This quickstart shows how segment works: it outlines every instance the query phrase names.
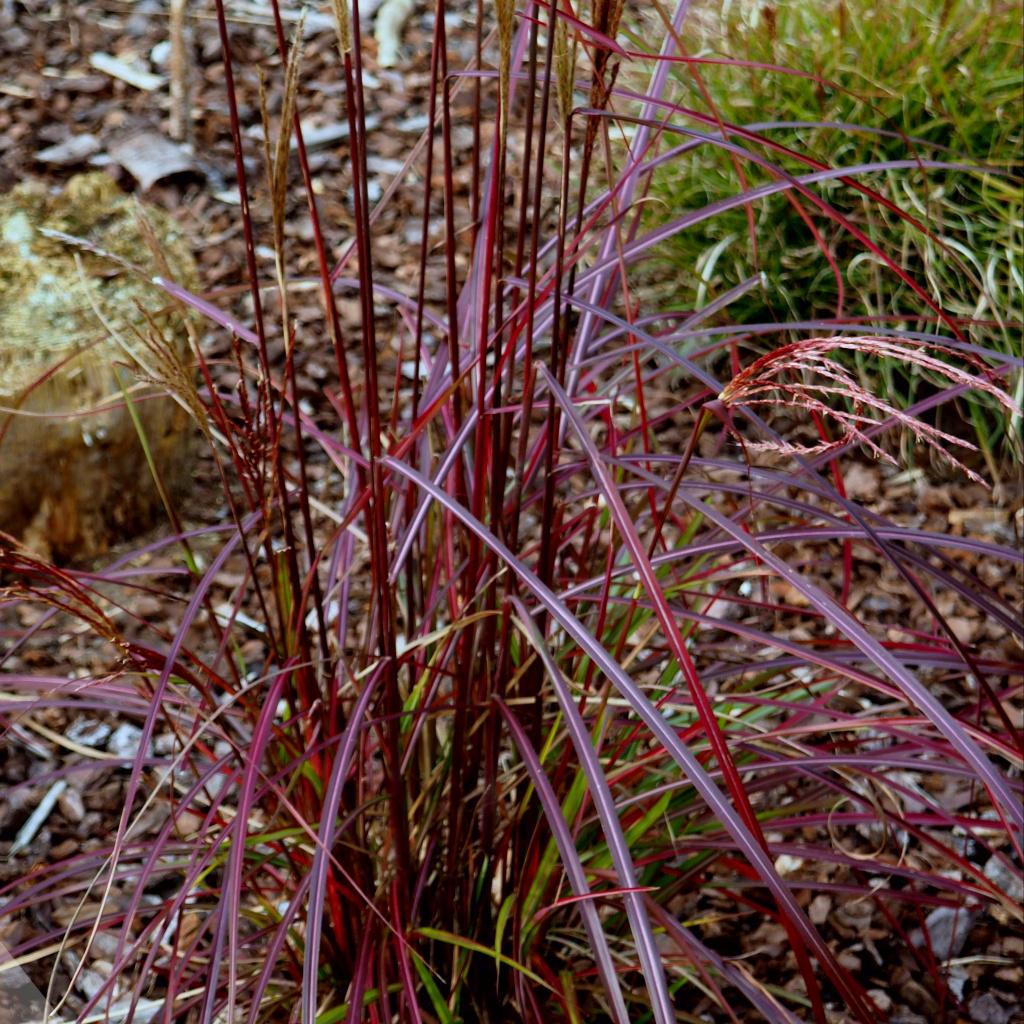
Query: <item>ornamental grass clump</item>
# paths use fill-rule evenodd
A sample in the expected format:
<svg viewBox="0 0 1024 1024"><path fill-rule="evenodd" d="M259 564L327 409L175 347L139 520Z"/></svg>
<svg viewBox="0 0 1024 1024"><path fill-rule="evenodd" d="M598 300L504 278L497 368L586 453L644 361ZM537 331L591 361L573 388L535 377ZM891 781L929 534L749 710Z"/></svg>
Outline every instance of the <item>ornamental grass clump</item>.
<svg viewBox="0 0 1024 1024"><path fill-rule="evenodd" d="M24 963L74 964L48 995L67 1014L76 984L99 958L107 965L72 1012L177 1022L501 1021L880 1020L892 961L905 956L934 1004L959 1013L966 994L934 918L1020 920L1021 766L1018 550L1001 539L951 534L863 507L847 495L845 474L886 447L881 431L898 426L947 451L946 436L849 377L834 352L911 359L934 380L933 408L973 388L1001 403L1019 358L963 345L957 321L938 315L934 331L731 323L728 306L760 281L746 281L710 303L652 307L645 269L661 242L715 214L717 208L678 209L670 223L649 229L642 215L653 169L716 147L772 177L732 197L740 209L779 191L801 196L860 242L865 236L816 191L828 174L858 190L859 167L792 175L751 150L751 130L708 126L665 99L671 70L685 64L686 1L666 13L666 32L643 44L624 5L518 4L477 25L481 63L463 69L449 57L445 0L434 6L428 127L376 204L368 192L367 67L358 11L339 28L338 81L345 90L350 131L335 155L350 171L351 241L321 213L302 129L309 84L275 1L278 121L267 126L267 184L252 177L225 8L216 2L250 287L247 318L163 275L158 286L231 344L227 368L192 346L211 470L222 483L222 521L180 530L92 570L59 570L10 545L0 549L5 602L35 613L5 643L6 722L100 706L138 725L137 754L113 759L126 787L114 833L0 888L0 919L21 929L9 952ZM377 217L399 189L415 190L423 217L418 264L404 291L379 276ZM73 625L96 643L95 670L72 680L31 670L19 655ZM288 216L308 216L315 281L293 279ZM299 391L295 359L305 350L332 363L317 409ZM905 602L892 624L873 617L863 595L880 579ZM312 329L291 314L295 291L315 287L323 317ZM779 405L812 423L821 445L780 435ZM461 155L452 138L468 106L476 147ZM274 246L276 274L261 277L256 245ZM995 637L978 646L958 626L970 617ZM154 595L166 603L165 619L133 610ZM472 172L467 196L455 187L461 158ZM74 910L59 923L42 913L57 902ZM70 757L52 775L73 777L82 765ZM269 210L272 230L258 231L258 204ZM881 265L900 282L898 253Z"/></svg>

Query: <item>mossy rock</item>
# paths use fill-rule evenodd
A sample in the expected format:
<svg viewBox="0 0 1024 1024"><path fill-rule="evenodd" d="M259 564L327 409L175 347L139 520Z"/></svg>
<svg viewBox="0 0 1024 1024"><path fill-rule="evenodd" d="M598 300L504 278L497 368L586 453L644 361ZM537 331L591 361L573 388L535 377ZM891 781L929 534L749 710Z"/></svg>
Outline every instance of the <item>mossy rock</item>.
<svg viewBox="0 0 1024 1024"><path fill-rule="evenodd" d="M180 404L145 380L170 380L168 364L185 365L188 341L182 314L150 279L162 271L186 287L196 286L196 266L184 238L167 214L148 206L142 209L166 266L161 268L144 236L138 204L102 172L74 177L56 193L40 182L25 182L0 199L0 531L23 541L44 556L63 562L90 559L151 525L163 506L140 436L140 429L162 483L173 494L186 476L189 460L189 417ZM44 232L60 232L87 241L92 251ZM143 275L102 254L100 250L146 271Z"/></svg>

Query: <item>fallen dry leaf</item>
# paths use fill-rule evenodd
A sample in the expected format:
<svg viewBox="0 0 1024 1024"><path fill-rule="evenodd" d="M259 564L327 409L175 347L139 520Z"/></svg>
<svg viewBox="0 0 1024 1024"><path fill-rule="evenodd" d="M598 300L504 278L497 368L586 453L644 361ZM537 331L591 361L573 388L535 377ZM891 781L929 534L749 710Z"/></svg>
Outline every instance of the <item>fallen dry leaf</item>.
<svg viewBox="0 0 1024 1024"><path fill-rule="evenodd" d="M128 136L110 145L108 152L113 160L126 170L139 184L142 191L147 191L156 182L177 174L199 173L199 169L190 154L183 148L159 133L147 131Z"/></svg>

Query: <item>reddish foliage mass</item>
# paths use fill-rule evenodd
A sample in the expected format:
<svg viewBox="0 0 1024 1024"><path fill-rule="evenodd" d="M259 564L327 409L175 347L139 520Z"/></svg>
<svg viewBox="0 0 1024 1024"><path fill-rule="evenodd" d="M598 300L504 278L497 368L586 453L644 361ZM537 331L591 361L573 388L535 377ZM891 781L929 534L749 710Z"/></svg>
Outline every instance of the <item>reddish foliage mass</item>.
<svg viewBox="0 0 1024 1024"><path fill-rule="evenodd" d="M769 135L681 105L678 91L701 75L686 58L686 2L656 24L626 4L435 4L410 20L402 69L379 68L369 13L341 31L318 9L299 22L290 8L214 0L190 6L193 166L148 190L189 228L204 276L200 292L145 267L192 325L188 371L140 375L139 392L170 391L198 423L194 492L168 507L168 526L93 564L53 565L11 537L0 541L0 773L0 972L18 960L68 1017L184 1022L499 1021L1012 1021L1021 977L1021 495L1005 479L993 499L964 439L929 423L928 410L970 392L1019 416L1011 399L1022 361L960 343L954 320L915 282L924 332L864 323L734 324L728 308L759 279L702 302L658 305L657 246L726 207L710 203L652 228L643 217L653 165L713 145L769 179L729 201L741 208L782 189L807 204L810 241L838 275L821 227L847 232L899 281L908 273L814 189L827 179L891 207L852 170L780 151ZM112 140L116 128L164 132L163 18L114 5L74 7L71 37L44 6L19 3L2 39L15 71L0 91L5 173L86 131L96 142L56 153L53 181L93 157L141 185L152 171ZM934 389L915 409L868 388L849 357L913 362ZM887 429L907 430L959 475L899 465Z"/></svg>

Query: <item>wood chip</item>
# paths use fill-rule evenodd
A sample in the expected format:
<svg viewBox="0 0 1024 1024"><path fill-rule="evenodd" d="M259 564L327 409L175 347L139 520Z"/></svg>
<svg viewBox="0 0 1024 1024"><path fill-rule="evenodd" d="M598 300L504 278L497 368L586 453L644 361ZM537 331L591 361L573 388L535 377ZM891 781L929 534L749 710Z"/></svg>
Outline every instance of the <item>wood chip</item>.
<svg viewBox="0 0 1024 1024"><path fill-rule="evenodd" d="M164 76L157 75L137 68L109 54L101 52L90 55L89 62L91 66L138 89L149 92L158 90L166 84L167 80Z"/></svg>
<svg viewBox="0 0 1024 1024"><path fill-rule="evenodd" d="M52 812L58 800L67 787L67 781L62 779L53 783L36 808L18 832L7 856L12 857L29 845Z"/></svg>
<svg viewBox="0 0 1024 1024"><path fill-rule="evenodd" d="M0 82L0 94L9 96L20 99L31 99L36 95L33 90L12 82Z"/></svg>
<svg viewBox="0 0 1024 1024"><path fill-rule="evenodd" d="M263 4L243 2L236 2L231 5L231 11L236 20L270 26L274 21L268 15L267 6ZM312 10L304 11L304 37L308 38L320 32L335 32L335 22L333 16ZM299 11L281 9L280 14L282 22L297 22L301 16ZM381 0L369 0L369 3L375 10ZM361 18L365 19L366 15L363 11L364 4L360 3Z"/></svg>
<svg viewBox="0 0 1024 1024"><path fill-rule="evenodd" d="M69 823L78 824L84 819L85 809L81 794L73 788L67 788L60 796L58 800L58 806L61 813Z"/></svg>
<svg viewBox="0 0 1024 1024"><path fill-rule="evenodd" d="M108 77L101 74L71 74L55 79L52 83L54 89L61 92L91 94L101 92L110 87L110 82Z"/></svg>
<svg viewBox="0 0 1024 1024"><path fill-rule="evenodd" d="M100 150L101 146L97 137L89 133L85 133L71 137L65 141L39 151L36 155L37 161L56 166L65 166L77 164L83 162Z"/></svg>
<svg viewBox="0 0 1024 1024"><path fill-rule="evenodd" d="M378 10L375 22L374 34L378 45L377 63L383 68L393 67L399 63L402 53L401 38L404 27L415 6L414 0L385 0Z"/></svg>
<svg viewBox="0 0 1024 1024"><path fill-rule="evenodd" d="M832 898L825 894L818 894L812 901L808 909L808 915L812 923L818 926L823 925L828 918L832 908Z"/></svg>
<svg viewBox="0 0 1024 1024"><path fill-rule="evenodd" d="M307 127L304 123L302 127L304 141L308 150L324 147L347 138L349 133L349 127L347 123L339 122L338 123ZM297 149L297 143L293 137L291 144L293 150Z"/></svg>

